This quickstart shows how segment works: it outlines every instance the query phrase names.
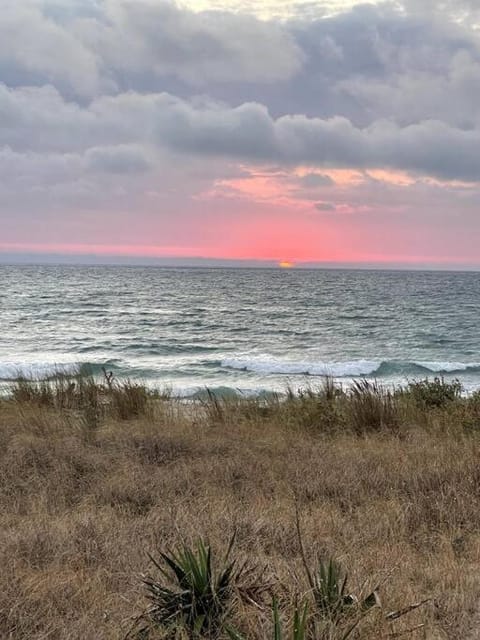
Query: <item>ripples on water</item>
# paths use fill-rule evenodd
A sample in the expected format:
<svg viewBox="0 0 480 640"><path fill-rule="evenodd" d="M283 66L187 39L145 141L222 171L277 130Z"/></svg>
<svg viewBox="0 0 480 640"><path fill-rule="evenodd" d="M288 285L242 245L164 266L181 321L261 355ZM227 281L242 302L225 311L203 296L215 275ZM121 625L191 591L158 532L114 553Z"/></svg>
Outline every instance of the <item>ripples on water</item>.
<svg viewBox="0 0 480 640"><path fill-rule="evenodd" d="M480 388L480 347L479 343L480 273L356 271L342 270L196 269L140 267L0 266L0 378L7 379L22 373L45 376L54 369L82 365L98 372L104 363L118 374L140 379L158 387L169 386L179 393L189 394L199 387L228 387L248 391L269 390L315 383L327 373L347 382L356 376L369 376L395 383L438 373L460 378L468 388Z"/></svg>

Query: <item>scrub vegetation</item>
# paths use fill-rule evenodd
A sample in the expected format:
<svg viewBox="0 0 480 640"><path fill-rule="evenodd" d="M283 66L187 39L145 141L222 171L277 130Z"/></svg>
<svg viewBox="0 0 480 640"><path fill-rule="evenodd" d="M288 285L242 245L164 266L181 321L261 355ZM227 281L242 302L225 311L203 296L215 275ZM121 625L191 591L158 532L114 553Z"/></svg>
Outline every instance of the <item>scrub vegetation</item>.
<svg viewBox="0 0 480 640"><path fill-rule="evenodd" d="M18 380L0 402L0 637L13 640L207 639L248 640L369 640L393 638L451 640L480 638L480 395L463 396L460 383L439 379L413 382L394 392L364 379L345 391L328 379L317 389L290 391L281 397L222 399L209 392L193 402L180 401L130 381L120 382L106 376L103 382L77 377L38 382Z"/></svg>

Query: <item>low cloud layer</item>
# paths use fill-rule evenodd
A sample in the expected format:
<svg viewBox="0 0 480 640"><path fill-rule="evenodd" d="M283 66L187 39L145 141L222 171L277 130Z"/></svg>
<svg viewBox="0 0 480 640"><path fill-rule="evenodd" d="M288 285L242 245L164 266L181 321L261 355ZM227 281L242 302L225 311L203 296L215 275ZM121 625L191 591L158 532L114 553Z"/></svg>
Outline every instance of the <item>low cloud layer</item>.
<svg viewBox="0 0 480 640"><path fill-rule="evenodd" d="M286 166L309 166L365 169L390 168L446 180L480 181L480 128L464 130L439 120L426 120L403 126L384 118L362 129L341 115L325 119L296 114L273 118L265 106L257 103L246 103L233 107L203 99L186 100L167 93L145 95L133 92L98 98L85 106L66 100L52 87L10 89L3 85L0 89L0 115L4 148L17 152L75 153L86 155L87 164L108 171L140 171L149 169L148 157L158 150L197 156L215 156L255 163L280 163Z"/></svg>
<svg viewBox="0 0 480 640"><path fill-rule="evenodd" d="M309 230L324 215L332 226L342 210L363 216L365 229L375 218L384 237L401 223L413 234L430 225L437 254L441 247L448 259L475 258L469 243L460 237L447 247L442 239L453 218L470 233L480 232L478 213L480 174L480 36L474 25L479 16L475 2L446 2L441 12L427 0L360 5L332 14L314 13L304 4L290 20L263 20L241 12L189 10L167 0L26 0L22 3L6 0L0 25L0 220L3 226L3 244L33 241L36 226L42 226L42 242L70 243L80 234L83 242L106 243L113 219L118 223L112 243L142 242L142 225L150 247L152 234L162 234L160 246L197 247L199 251L224 250L226 256L233 251L224 234L249 224L252 211L269 226L277 215L279 226L304 223ZM352 252L353 237L362 237L354 221L345 250ZM217 229L203 230L206 219ZM376 185L391 185L384 192Z"/></svg>

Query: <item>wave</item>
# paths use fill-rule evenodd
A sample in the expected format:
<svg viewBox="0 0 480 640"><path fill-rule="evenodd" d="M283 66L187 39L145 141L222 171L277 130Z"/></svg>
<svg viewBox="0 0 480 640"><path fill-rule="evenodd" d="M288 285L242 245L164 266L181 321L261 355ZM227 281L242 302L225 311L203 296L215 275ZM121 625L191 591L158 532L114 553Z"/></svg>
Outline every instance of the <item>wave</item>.
<svg viewBox="0 0 480 640"><path fill-rule="evenodd" d="M316 375L321 376L332 375L336 377L351 376L359 376L372 374L380 365L380 362L363 360L347 362L320 362L290 361L271 359L228 358L222 361L222 366L228 368L252 372L261 374L302 375Z"/></svg>
<svg viewBox="0 0 480 640"><path fill-rule="evenodd" d="M23 378L37 380L54 378L59 375L90 375L102 377L104 367L120 378L132 378L165 384L175 383L179 376L186 375L185 366L189 366L188 376L198 381L200 389L203 381L212 374L212 368L216 369L216 376L224 369L224 376L218 378L220 385L224 382L229 385L228 370L244 371L264 376L329 376L336 378L374 377L392 379L423 378L436 375L467 375L480 377L480 363L472 363L441 361L399 361L361 359L346 361L322 361L290 360L271 357L256 357L240 356L219 361L206 359L198 361L198 355L192 354L193 361L188 358L166 366L155 358L126 360L113 358L88 362L63 361L55 362L50 359L43 361L0 361L0 380L7 381Z"/></svg>
<svg viewBox="0 0 480 640"><path fill-rule="evenodd" d="M114 360L108 360L101 363L69 362L22 362L6 361L0 362L0 380L7 381L11 381L23 378L30 380L47 380L52 379L58 376L93 375L102 375L104 367L115 372L120 372L121 368L118 361Z"/></svg>
<svg viewBox="0 0 480 640"><path fill-rule="evenodd" d="M228 358L221 362L222 367L231 369L247 371L259 374L323 376L331 376L337 378L345 378L369 376L387 377L394 376L434 375L469 373L480 373L480 363L443 362L405 361L360 360L337 362L290 361L271 358L266 359L248 358Z"/></svg>
<svg viewBox="0 0 480 640"><path fill-rule="evenodd" d="M9 362L0 362L0 379L5 381L14 380L21 378L25 378L35 380L49 379L59 375L73 375L78 373L80 369L80 365L75 363L31 363Z"/></svg>

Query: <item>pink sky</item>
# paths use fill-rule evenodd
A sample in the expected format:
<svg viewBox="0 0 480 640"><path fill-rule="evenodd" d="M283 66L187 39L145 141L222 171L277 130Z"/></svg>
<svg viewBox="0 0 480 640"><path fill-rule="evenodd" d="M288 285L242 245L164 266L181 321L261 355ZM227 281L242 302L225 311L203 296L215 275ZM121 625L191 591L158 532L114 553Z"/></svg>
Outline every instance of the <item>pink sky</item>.
<svg viewBox="0 0 480 640"><path fill-rule="evenodd" d="M115 0L109 3L75 3L26 0L25 4L6 0L9 29L0 25L0 36L6 44L0 52L4 81L0 83L0 134L0 252L6 256L50 254L275 261L480 267L480 121L477 96L480 83L480 32L473 28L479 13L468 0L461 0L433 21L427 1L371 4L339 3L334 14L328 1L314 12L310 3L296 3L294 15L260 20L247 12L257 4L235 1L235 12L203 12L175 2Z"/></svg>

